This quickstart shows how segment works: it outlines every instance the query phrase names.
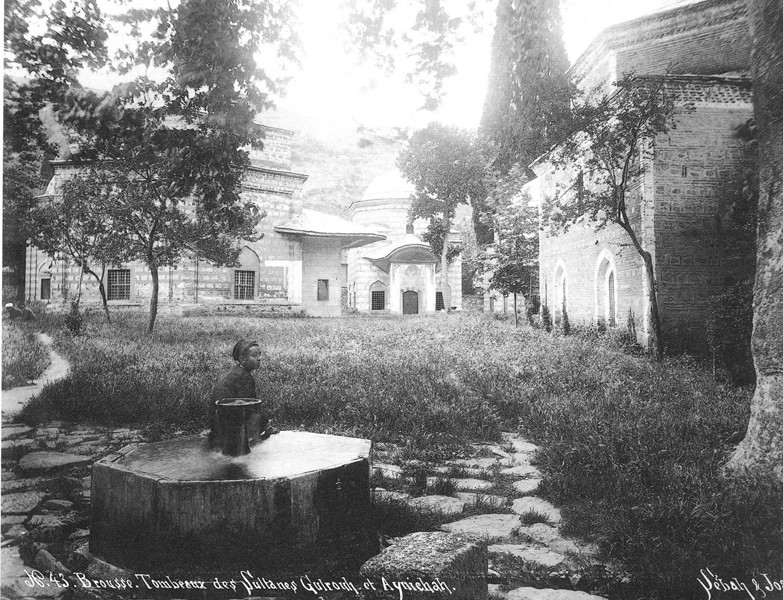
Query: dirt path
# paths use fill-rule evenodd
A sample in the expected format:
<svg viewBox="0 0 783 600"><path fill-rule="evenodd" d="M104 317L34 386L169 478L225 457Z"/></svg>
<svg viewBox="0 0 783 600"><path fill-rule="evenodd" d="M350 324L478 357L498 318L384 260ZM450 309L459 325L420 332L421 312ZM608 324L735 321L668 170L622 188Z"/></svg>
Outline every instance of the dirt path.
<svg viewBox="0 0 783 600"><path fill-rule="evenodd" d="M50 349L50 365L32 385L19 386L2 392L2 423L9 423L29 399L40 393L45 385L66 377L70 369L70 365L66 359L52 349L53 340L47 333L38 333L39 340Z"/></svg>

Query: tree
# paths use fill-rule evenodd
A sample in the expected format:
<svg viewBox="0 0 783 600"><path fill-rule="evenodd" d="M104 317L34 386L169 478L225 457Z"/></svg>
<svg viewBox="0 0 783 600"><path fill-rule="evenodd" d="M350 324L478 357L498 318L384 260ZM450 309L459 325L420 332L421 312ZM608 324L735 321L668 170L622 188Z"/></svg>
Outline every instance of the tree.
<svg viewBox="0 0 783 600"><path fill-rule="evenodd" d="M413 134L408 148L401 152L397 165L402 173L415 187L411 209L411 219L419 217L430 219L430 232L437 234L430 237L430 244L434 252L441 255L441 273L445 307L451 307L451 298L448 283L448 237L457 206L485 196L484 179L487 160L484 151L473 135L463 130L435 123Z"/></svg>
<svg viewBox="0 0 783 600"><path fill-rule="evenodd" d="M31 211L31 218L36 224L32 243L53 258L64 255L70 257L81 270L76 303L78 309L82 291L82 277L85 273L93 277L97 283L107 321L111 321L104 281L107 265L117 260L120 250L121 242L109 217L108 208L114 200L111 185L102 171L91 170L87 176L78 176L64 182L61 197L39 202Z"/></svg>
<svg viewBox="0 0 783 600"><path fill-rule="evenodd" d="M523 170L515 166L507 176L500 176L495 170L488 185L491 191L486 201L492 221L492 228L495 233L495 244L483 254L483 270L491 273L489 287L498 291L505 295L514 294L515 325L518 324L517 309L517 298L520 294L529 299L533 280L537 276L538 238L539 217L537 208L529 206L530 199L528 195L519 192L525 177Z"/></svg>
<svg viewBox="0 0 783 600"><path fill-rule="evenodd" d="M249 162L247 147L261 145L260 132L254 124L255 113L271 105L267 92L281 85L256 64L254 57L262 42L276 46L282 57L290 60L295 37L290 29L287 5L235 0L217 3L210 0L184 0L177 8L131 11L126 16L127 23L155 22L154 36L123 56L131 62L154 65L169 74L161 83L144 76L102 95L79 90L67 97L68 105L60 111L61 120L80 135L84 154L111 187L112 200L106 208L115 233L123 246L116 251L116 260L145 262L153 284L147 332L152 333L157 314L160 267L175 265L187 251L221 266L236 263L239 239L258 239L254 229L262 216L256 206L239 195L243 169ZM93 194L89 200L98 202L101 194Z"/></svg>
<svg viewBox="0 0 783 600"><path fill-rule="evenodd" d="M558 128L569 109L569 101L575 89L565 74L569 65L562 37L562 22L558 0L499 0L497 8L497 18L493 37L488 89L481 121L481 133L495 144L499 150L492 166L506 175L514 165L526 167L550 148L559 137Z"/></svg>
<svg viewBox="0 0 783 600"><path fill-rule="evenodd" d="M780 184L783 171L783 105L780 101L780 94L783 89L783 12L777 0L748 0L748 13L752 44L751 62L753 78L753 99L758 141L759 184L756 275L754 289L754 324L752 338L752 348L756 370L756 387L751 406L751 416L746 435L727 463L728 473L760 475L783 481L783 245L780 238L783 227L783 189Z"/></svg>
<svg viewBox="0 0 783 600"><path fill-rule="evenodd" d="M665 89L666 76L641 78L628 74L615 84L617 90L593 102L588 98L575 103L571 117L572 134L549 154L550 163L567 174L567 183L545 207L544 213L550 227L563 231L586 216L598 230L612 224L621 227L644 263L650 312L650 349L657 360L662 357L663 349L653 259L645 247L638 219L632 219L630 209L635 199L632 194L634 184L643 173L655 136L667 132L673 125L674 99Z"/></svg>
<svg viewBox="0 0 783 600"><path fill-rule="evenodd" d="M7 0L4 4L4 39L3 152L3 249L4 263L14 268L20 302L24 297L25 250L30 232L29 212L46 181L41 177L44 160L56 153L41 118L42 111L49 106L58 106L69 88L78 85L77 76L80 69L87 67L94 68L103 65L107 59L106 44L107 34L96 0L59 0L52 2L37 0Z"/></svg>

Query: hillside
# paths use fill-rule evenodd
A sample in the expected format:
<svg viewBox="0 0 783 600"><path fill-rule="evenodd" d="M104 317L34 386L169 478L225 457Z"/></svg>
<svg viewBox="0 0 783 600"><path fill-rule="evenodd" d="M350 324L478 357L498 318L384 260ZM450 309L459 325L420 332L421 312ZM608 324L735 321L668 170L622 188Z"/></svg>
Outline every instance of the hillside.
<svg viewBox="0 0 783 600"><path fill-rule="evenodd" d="M263 114L258 119L265 124L294 131L291 162L291 170L309 175L304 187L304 203L305 207L347 218L350 202L361 198L366 188L375 177L393 168L399 151L404 147L404 138L398 131L386 132L368 131L356 122L348 121L336 122L310 115L297 114L292 112L277 111Z"/></svg>

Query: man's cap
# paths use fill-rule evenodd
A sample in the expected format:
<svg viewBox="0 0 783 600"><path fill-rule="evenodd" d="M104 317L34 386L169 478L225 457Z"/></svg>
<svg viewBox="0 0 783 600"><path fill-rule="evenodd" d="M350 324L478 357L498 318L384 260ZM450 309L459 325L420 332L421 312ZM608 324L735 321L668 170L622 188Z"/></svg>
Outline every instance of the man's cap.
<svg viewBox="0 0 783 600"><path fill-rule="evenodd" d="M241 357L245 352L249 348L253 346L259 346L258 342L253 340L241 339L235 345L232 352L232 356L235 361L239 362Z"/></svg>

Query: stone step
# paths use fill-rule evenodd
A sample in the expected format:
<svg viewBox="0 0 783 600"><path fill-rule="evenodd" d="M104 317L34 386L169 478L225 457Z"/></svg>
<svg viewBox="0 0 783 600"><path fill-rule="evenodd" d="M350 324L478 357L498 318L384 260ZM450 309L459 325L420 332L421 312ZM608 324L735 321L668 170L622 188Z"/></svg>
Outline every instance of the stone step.
<svg viewBox="0 0 783 600"><path fill-rule="evenodd" d="M511 467L501 469L500 474L520 478L540 478L542 473L534 466L527 464L518 464L518 465Z"/></svg>
<svg viewBox="0 0 783 600"><path fill-rule="evenodd" d="M542 480L539 478L534 478L532 479L524 479L516 481L512 485L515 491L521 494L528 494L537 491L539 487Z"/></svg>
<svg viewBox="0 0 783 600"><path fill-rule="evenodd" d="M489 545L487 549L490 556L495 555L505 555L523 559L525 561L543 567L554 567L563 564L566 560L566 556L560 554L540 545L526 543L518 544L503 543Z"/></svg>
<svg viewBox="0 0 783 600"><path fill-rule="evenodd" d="M495 540L509 537L520 525L519 517L517 515L501 514L483 514L470 517L454 522L445 524L441 526L442 530L463 535L472 539L482 539Z"/></svg>
<svg viewBox="0 0 783 600"><path fill-rule="evenodd" d="M556 527L542 523L536 523L531 525L524 525L519 528L518 535L523 539L530 540L545 545L556 552L560 553L577 554L589 556L595 556L598 552L598 548L593 544L582 543L562 536Z"/></svg>

